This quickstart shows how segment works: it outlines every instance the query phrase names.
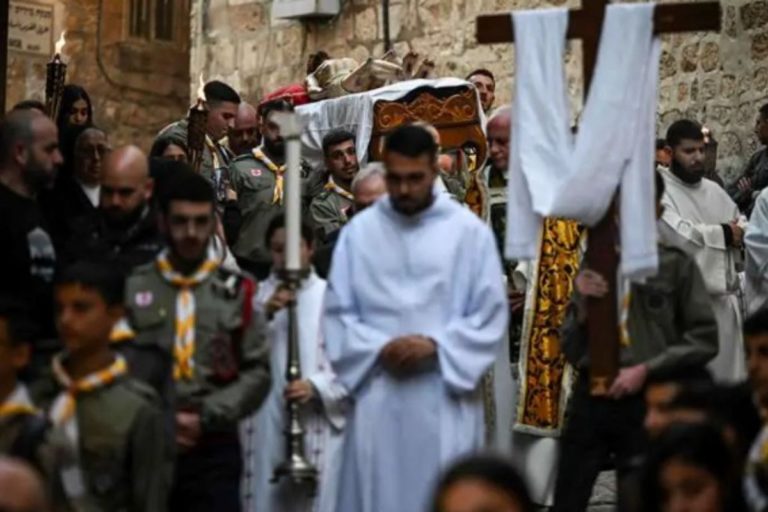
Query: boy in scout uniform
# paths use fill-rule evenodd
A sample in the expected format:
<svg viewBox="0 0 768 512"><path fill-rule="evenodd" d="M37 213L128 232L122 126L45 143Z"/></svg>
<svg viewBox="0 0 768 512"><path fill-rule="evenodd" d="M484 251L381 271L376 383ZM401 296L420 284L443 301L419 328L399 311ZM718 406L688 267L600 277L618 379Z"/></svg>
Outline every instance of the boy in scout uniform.
<svg viewBox="0 0 768 512"><path fill-rule="evenodd" d="M56 323L65 351L53 358L53 376L60 389L47 410L52 426L46 449L52 487L51 492L58 510L91 511L167 511L168 479L162 469L168 460L162 413L155 393L147 386L128 377L126 361L110 349L110 331L123 314L124 278L110 266L104 263L78 262L64 271L55 286Z"/></svg>
<svg viewBox="0 0 768 512"><path fill-rule="evenodd" d="M285 154L285 146L279 126L275 121L275 113L289 111L293 107L282 99L261 106L263 144L254 149L251 154L243 155L234 160L230 166L229 173L232 188L236 194L242 217L242 224L237 242L233 247L233 251L241 267L250 269L259 279L264 279L270 274L271 262L270 253L264 242L267 227L274 216L282 210L284 194ZM303 192L307 206L312 198L322 191L324 180L320 173L315 172L302 162Z"/></svg>
<svg viewBox="0 0 768 512"><path fill-rule="evenodd" d="M321 240L326 241L329 234L341 228L348 220L354 205L354 197L352 193L352 182L359 169L358 159L356 153L356 140L354 134L346 130L336 130L329 133L323 138L322 145L328 178L323 191L312 201L309 211L312 222L319 232Z"/></svg>
<svg viewBox="0 0 768 512"><path fill-rule="evenodd" d="M11 299L0 297L0 454L21 458L34 465L39 465L38 450L44 440L47 429L47 422L40 412L35 406L25 385L18 380L19 373L30 361L30 346L23 331L26 315L22 309L14 305Z"/></svg>
<svg viewBox="0 0 768 512"><path fill-rule="evenodd" d="M161 226L170 245L153 262L136 269L128 281L126 292L129 322L135 334L133 342L138 345L157 345L172 357L176 407L175 417L177 458L170 510L198 511L240 510L239 487L241 464L238 422L260 406L270 386L269 361L263 318L255 315L252 306L255 284L249 277L220 267L221 258L212 242L215 227L214 198L210 185L198 174L181 171L169 179L166 193L160 197Z"/></svg>

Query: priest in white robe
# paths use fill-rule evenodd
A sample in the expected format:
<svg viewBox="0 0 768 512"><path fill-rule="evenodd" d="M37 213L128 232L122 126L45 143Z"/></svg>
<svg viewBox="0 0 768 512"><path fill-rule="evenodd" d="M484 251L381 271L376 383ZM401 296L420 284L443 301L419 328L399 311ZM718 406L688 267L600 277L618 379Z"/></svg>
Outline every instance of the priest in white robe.
<svg viewBox="0 0 768 512"><path fill-rule="evenodd" d="M274 273L261 284L255 299L255 307L262 308L270 319L268 337L271 347L272 388L262 408L242 424L244 453L243 510L247 512L336 512L336 495L344 425L349 404L346 391L336 377L327 361L321 327L326 282L312 271L302 284L297 296L300 361L304 380L289 385L285 378L288 342L288 313L285 308L293 296L287 289L281 287L281 279ZM286 460L284 431L287 423L286 396L302 403L301 417L305 433L305 454L308 460L318 471L318 487L314 497L285 478L276 483L270 483L275 468ZM275 268L282 268L285 243L284 217L279 216L272 221L266 233ZM311 228L303 227L302 264L307 268L312 257Z"/></svg>
<svg viewBox="0 0 768 512"><path fill-rule="evenodd" d="M325 336L329 358L337 374L356 403L348 420L339 491L338 512L421 512L428 509L430 494L441 472L453 459L482 448L484 433L483 410L480 386L483 375L494 362L507 327L507 303L500 260L492 232L477 216L433 188L437 174L436 146L430 134L420 127L402 126L388 137L385 148L388 194L345 226L335 251L326 300Z"/></svg>
<svg viewBox="0 0 768 512"><path fill-rule="evenodd" d="M683 119L673 124L667 132L667 143L672 154L672 164L669 170L661 170L666 186L666 193L662 201L664 208L660 231L665 242L686 252L695 259L702 273L718 323L719 353L709 366L715 378L720 381L735 382L743 380L746 375L743 343L739 277L740 255L746 221L740 214L737 206L724 190L713 182L703 177L704 171L704 139L699 124Z"/></svg>
<svg viewBox="0 0 768 512"><path fill-rule="evenodd" d="M745 235L744 243L745 247L745 290L747 314L753 314L768 305L768 189L764 189L756 199Z"/></svg>

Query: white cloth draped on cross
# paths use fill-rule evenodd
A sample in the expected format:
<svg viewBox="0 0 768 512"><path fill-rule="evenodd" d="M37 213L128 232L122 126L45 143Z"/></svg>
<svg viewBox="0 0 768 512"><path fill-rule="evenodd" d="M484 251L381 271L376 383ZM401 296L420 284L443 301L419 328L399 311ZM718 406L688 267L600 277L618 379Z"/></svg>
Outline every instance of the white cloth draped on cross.
<svg viewBox="0 0 768 512"><path fill-rule="evenodd" d="M513 14L516 48L516 87L514 103L508 185L508 217L505 252L510 259L531 260L537 257L542 217L566 217L594 226L604 217L620 184L621 273L627 278L640 279L655 274L658 264L653 172L654 124L660 42L653 34L654 4L608 5L592 84L576 135L572 134L563 66L568 18L567 9L517 12Z"/></svg>

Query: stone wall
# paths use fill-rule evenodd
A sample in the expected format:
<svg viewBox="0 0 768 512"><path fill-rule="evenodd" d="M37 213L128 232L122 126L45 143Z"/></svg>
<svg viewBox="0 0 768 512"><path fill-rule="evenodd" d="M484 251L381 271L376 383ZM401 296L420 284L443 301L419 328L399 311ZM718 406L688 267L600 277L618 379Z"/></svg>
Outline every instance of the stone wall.
<svg viewBox="0 0 768 512"><path fill-rule="evenodd" d="M264 93L303 78L307 56L321 48L334 56L347 56L359 59L383 54L383 35L379 0L345 0L340 15L331 20L303 22L272 19L270 0L192 0L191 89L196 88L197 78L201 71L206 79L221 78L236 86L247 99L256 100ZM706 123L720 142L719 169L728 178L738 171L757 145L753 130L757 107L768 100L768 0L724 0L724 26L721 34L684 34L665 37L661 71L659 128L665 130L670 121L686 115ZM577 0L391 0L390 32L395 48L401 55L410 49L437 61L437 76L463 76L474 67L488 67L498 76L497 104L510 100L512 87L513 50L511 45L478 46L476 42L474 20L477 14L556 5L578 6ZM580 61L578 44L574 44L567 65L574 108L580 105Z"/></svg>
<svg viewBox="0 0 768 512"><path fill-rule="evenodd" d="M94 104L95 123L107 130L114 146L132 142L148 150L157 131L170 122L182 117L188 107L189 53L189 8L184 0L178 0L179 14L176 18L176 37L174 42L153 42L128 38L127 27L128 2L123 0L41 0L54 5L55 35L65 28L67 43L64 49L64 59L68 66L68 82L82 85L89 93ZM6 102L8 107L25 98L44 99L45 67L48 58L9 51Z"/></svg>

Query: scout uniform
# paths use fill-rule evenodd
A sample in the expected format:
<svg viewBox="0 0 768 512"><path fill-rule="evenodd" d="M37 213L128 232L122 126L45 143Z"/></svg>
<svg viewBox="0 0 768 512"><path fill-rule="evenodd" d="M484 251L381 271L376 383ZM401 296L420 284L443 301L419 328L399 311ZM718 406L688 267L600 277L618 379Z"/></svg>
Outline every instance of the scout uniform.
<svg viewBox="0 0 768 512"><path fill-rule="evenodd" d="M237 157L232 163L229 170L231 184L238 197L238 202L242 216L242 225L239 238L233 249L235 255L263 267L268 271L271 266L271 256L265 241L266 230L273 217L281 211L283 206L285 165L278 165L268 157L262 146L254 149L251 154ZM318 173L313 172L306 163L302 161L303 194L306 200L319 192L317 180Z"/></svg>
<svg viewBox="0 0 768 512"><path fill-rule="evenodd" d="M78 380L73 380L65 371L60 355L53 360L53 374L61 389L49 410L49 418L53 426L46 448L46 460L50 462L52 494L54 501L66 509L80 512L122 510L167 511L168 479L161 470L167 462L167 450L162 417L155 393L148 387L128 377L126 361L118 355L110 366Z"/></svg>
<svg viewBox="0 0 768 512"><path fill-rule="evenodd" d="M622 304L621 325L620 367L625 368L645 363L649 375L675 368L703 366L718 353L718 333L716 321L703 279L695 261L680 250L659 245L659 267L657 275L647 278L644 283L630 283L630 292ZM607 455L614 454L621 481L637 456L644 449L645 435L643 424L645 409L642 393L627 395L614 400L590 395L588 337L586 325L578 320L577 307L571 307L564 322L561 346L562 353L578 372L568 407L568 418L561 436L559 475L578 475L577 479L557 478L554 510L585 510L594 482Z"/></svg>
<svg viewBox="0 0 768 512"><path fill-rule="evenodd" d="M320 232L323 240L331 233L339 229L348 221L354 205L354 198L351 192L344 189L334 182L331 176L325 186L325 188L312 202L309 209L310 217L313 224Z"/></svg>
<svg viewBox="0 0 768 512"><path fill-rule="evenodd" d="M164 251L154 262L137 268L127 281L126 294L129 323L135 334L134 343L138 345L157 345L172 357L177 409L199 411L204 431L233 431L241 418L252 412L259 406L269 387L269 359L262 319L252 314L251 297L256 285L249 278L220 266L214 251L211 247L207 259L193 276L182 276L173 270Z"/></svg>
<svg viewBox="0 0 768 512"><path fill-rule="evenodd" d="M126 285L128 317L135 336L131 343L137 345L157 345L172 358L176 411L198 412L200 419L201 437L193 449L182 450L177 458L175 481L171 501L173 510L214 510L206 505L209 501L216 502L219 510L238 510L241 457L237 429L239 420L254 412L267 394L270 384L268 347L266 343L263 319L253 314L252 297L255 290L255 283L246 276L221 267L215 249L211 245L207 258L196 272L188 276L177 273L170 264L167 251L161 253L154 262L137 268L128 280Z"/></svg>
<svg viewBox="0 0 768 512"><path fill-rule="evenodd" d="M14 390L0 405L0 454L23 458L36 466L39 462L37 450L43 441L47 427L47 423L38 410L33 404L26 388L18 383Z"/></svg>
<svg viewBox="0 0 768 512"><path fill-rule="evenodd" d="M229 171L228 171L233 155L227 146L211 139L207 134L199 171L202 175L212 182L216 191L217 201L222 204L226 201L226 189L230 186ZM188 119L182 119L162 129L158 135L178 140L187 148L188 134Z"/></svg>

